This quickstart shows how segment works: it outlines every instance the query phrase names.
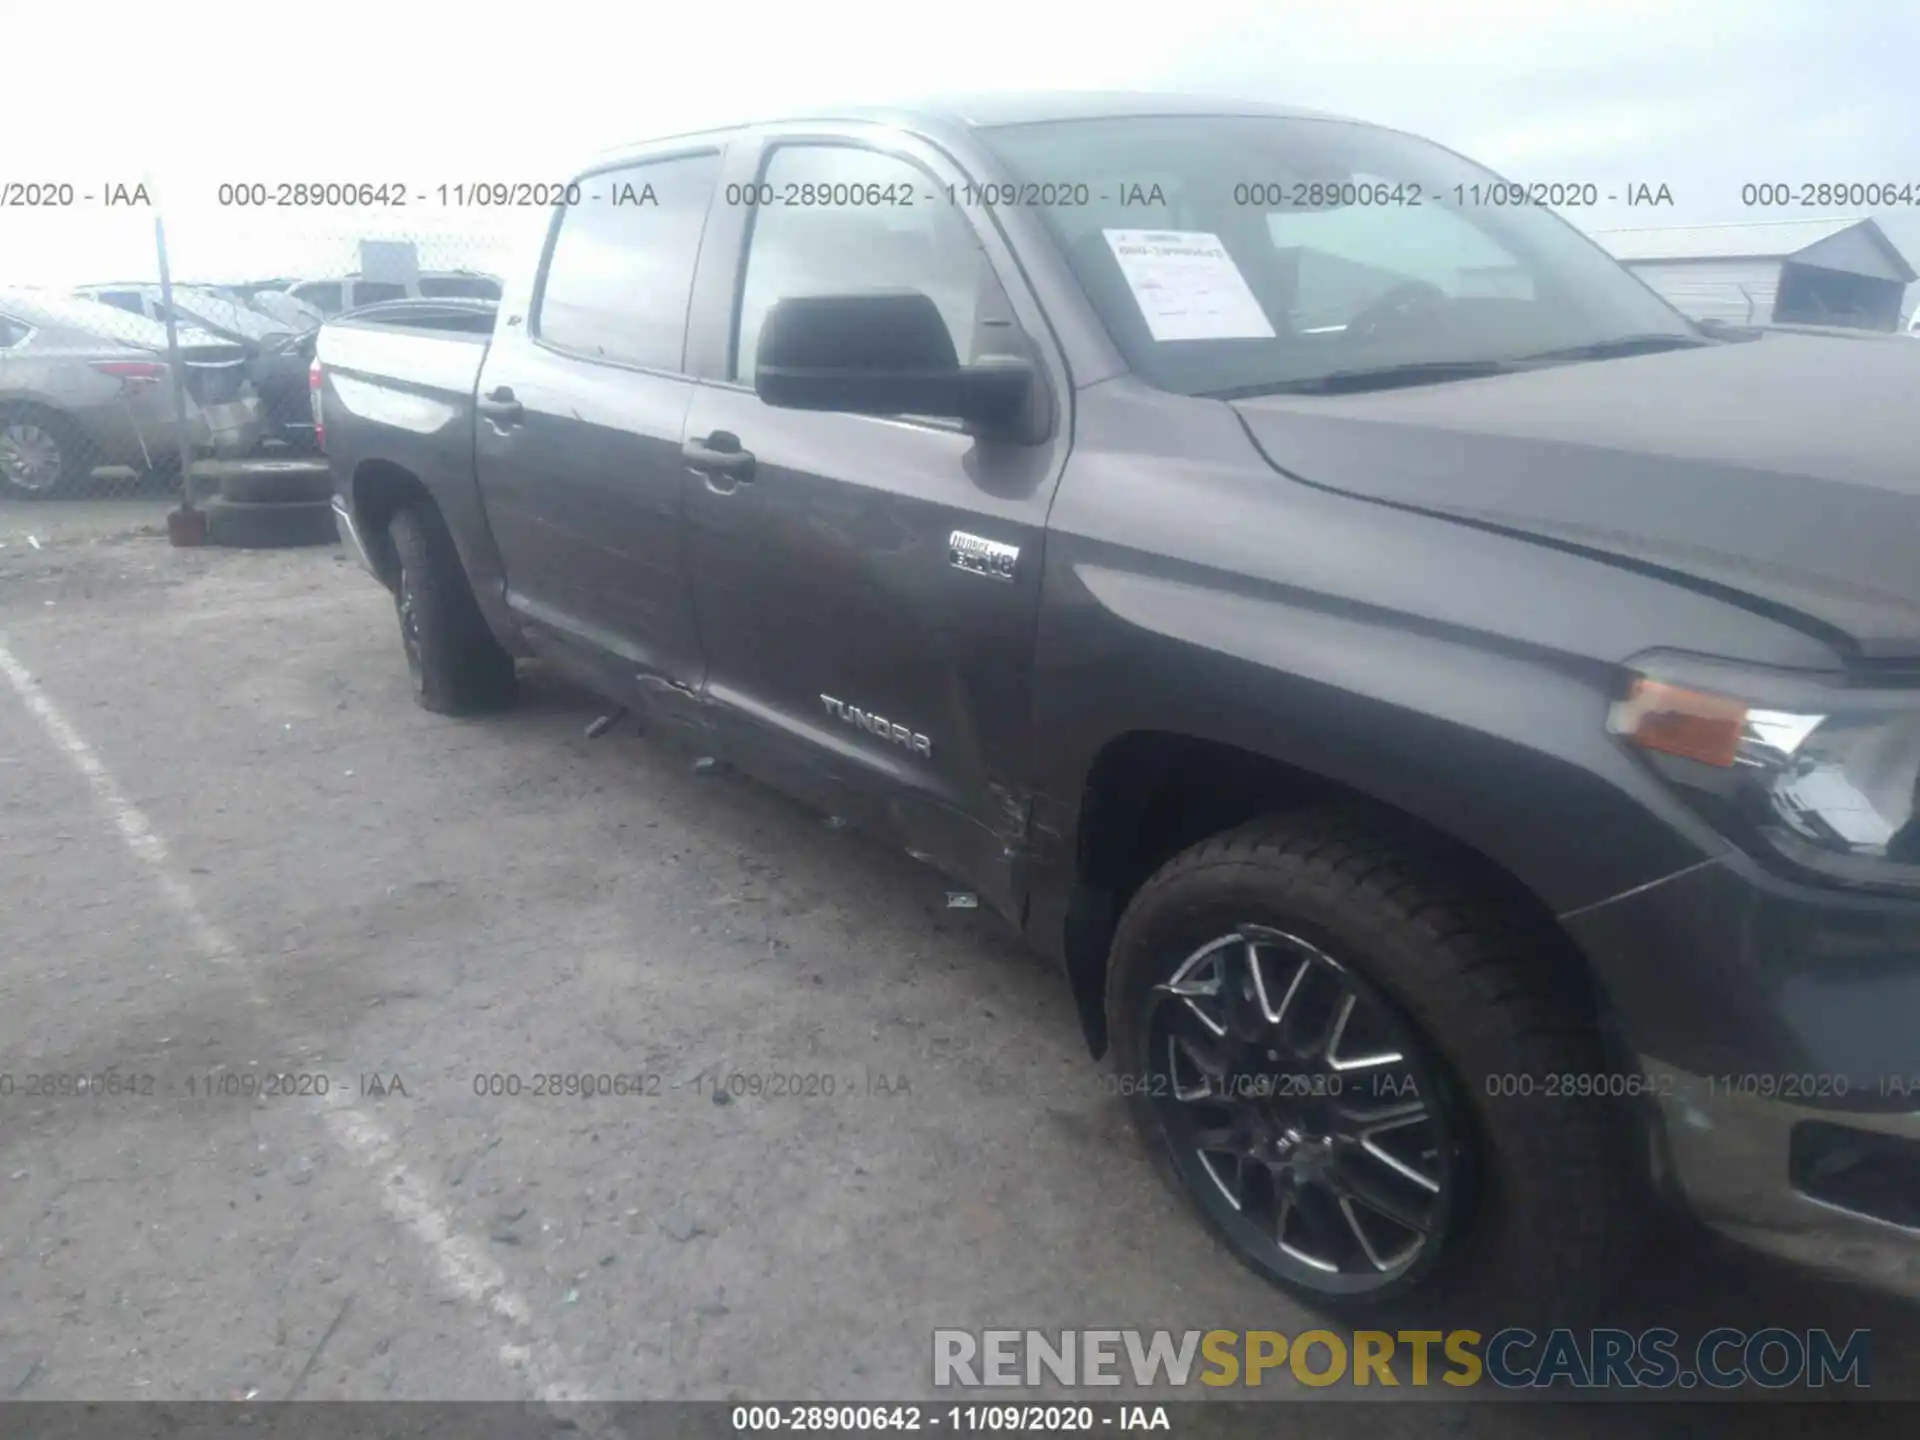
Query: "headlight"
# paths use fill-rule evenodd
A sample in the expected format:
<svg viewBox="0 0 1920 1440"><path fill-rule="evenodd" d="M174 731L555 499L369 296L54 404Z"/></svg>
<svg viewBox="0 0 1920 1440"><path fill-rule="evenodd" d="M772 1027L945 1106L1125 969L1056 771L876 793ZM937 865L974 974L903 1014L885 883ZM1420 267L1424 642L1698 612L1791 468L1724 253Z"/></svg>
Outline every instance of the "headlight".
<svg viewBox="0 0 1920 1440"><path fill-rule="evenodd" d="M1795 677L1748 676L1716 666L1665 679L1639 673L1610 711L1608 730L1638 747L1728 838L1762 857L1775 856L1831 882L1872 887L1920 888L1920 692L1844 688Z"/></svg>

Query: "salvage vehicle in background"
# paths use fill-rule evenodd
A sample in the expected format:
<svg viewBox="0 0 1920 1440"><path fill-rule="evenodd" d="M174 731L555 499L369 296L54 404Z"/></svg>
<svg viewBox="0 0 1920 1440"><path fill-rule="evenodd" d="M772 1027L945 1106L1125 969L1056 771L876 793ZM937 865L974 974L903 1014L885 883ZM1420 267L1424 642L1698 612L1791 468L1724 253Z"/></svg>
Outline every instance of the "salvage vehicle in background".
<svg viewBox="0 0 1920 1440"><path fill-rule="evenodd" d="M222 286L214 288L220 293L300 332L312 329L326 318L317 308L279 289L247 287L240 289Z"/></svg>
<svg viewBox="0 0 1920 1440"><path fill-rule="evenodd" d="M280 277L271 279L219 284L198 284L194 288L210 291L261 313L298 331L303 331L320 323L325 317L318 309L286 293L287 287L297 282L292 278Z"/></svg>
<svg viewBox="0 0 1920 1440"><path fill-rule="evenodd" d="M367 280L357 272L341 276L309 279L290 285L287 292L330 317L374 304L403 299L469 299L499 301L503 289L498 278L481 272L454 270L450 271L423 271L411 282Z"/></svg>
<svg viewBox="0 0 1920 1440"><path fill-rule="evenodd" d="M318 321L295 323L277 319L211 287L178 284L172 288L175 319L230 341L246 350L249 377L264 406L269 423L264 440L302 453L314 450L306 379L311 347L301 354L300 341L317 329ZM76 293L114 307L164 323L167 312L163 288L157 284L83 285Z"/></svg>
<svg viewBox="0 0 1920 1440"><path fill-rule="evenodd" d="M227 293L235 295L244 302L249 303L261 294L285 293L290 286L298 283L298 277L280 276L222 284L216 287Z"/></svg>
<svg viewBox="0 0 1920 1440"><path fill-rule="evenodd" d="M1920 784L1919 350L1788 331L1706 334L1548 208L1444 204L1506 182L1446 149L1393 130L1217 97L989 97L961 108L834 114L671 137L610 155L585 175L654 203L557 208L541 258L512 278L491 333L350 318L321 328L314 377L342 531L393 596L408 674L424 708L463 713L511 703L517 654L543 656L626 711L931 861L1062 963L1091 1052L1106 1053L1153 1163L1240 1261L1320 1307L1498 1327L1574 1314L1622 1272L1659 1193L1746 1241L1872 1284L1920 1291Z"/></svg>
<svg viewBox="0 0 1920 1440"><path fill-rule="evenodd" d="M38 498L71 491L101 466L120 465L163 476L178 473L180 438L165 330L155 322L82 299L33 291L0 291L0 493L16 498ZM242 347L188 326L176 332L187 380L188 448L224 456L243 455L255 449L265 428L261 405L247 378L247 357Z"/></svg>
<svg viewBox="0 0 1920 1440"><path fill-rule="evenodd" d="M171 288L176 320L222 336L240 344L253 345L296 328L219 292L216 288L177 283ZM158 282L114 283L75 286L74 293L102 304L160 322L167 318L164 289Z"/></svg>

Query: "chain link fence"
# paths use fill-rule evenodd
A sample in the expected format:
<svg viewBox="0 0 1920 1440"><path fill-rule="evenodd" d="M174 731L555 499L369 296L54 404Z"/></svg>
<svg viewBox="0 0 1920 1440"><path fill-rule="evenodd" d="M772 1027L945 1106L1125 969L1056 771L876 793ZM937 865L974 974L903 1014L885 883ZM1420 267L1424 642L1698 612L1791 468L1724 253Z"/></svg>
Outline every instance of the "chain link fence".
<svg viewBox="0 0 1920 1440"><path fill-rule="evenodd" d="M0 207L0 508L113 500L165 509L224 501L236 507L280 499L326 507L325 463L316 446L308 377L319 325L362 306L405 297L498 298L512 229L507 216L441 210L404 225L338 207L249 214L256 187L224 186L221 203L168 211L134 205L137 215L78 204Z"/></svg>

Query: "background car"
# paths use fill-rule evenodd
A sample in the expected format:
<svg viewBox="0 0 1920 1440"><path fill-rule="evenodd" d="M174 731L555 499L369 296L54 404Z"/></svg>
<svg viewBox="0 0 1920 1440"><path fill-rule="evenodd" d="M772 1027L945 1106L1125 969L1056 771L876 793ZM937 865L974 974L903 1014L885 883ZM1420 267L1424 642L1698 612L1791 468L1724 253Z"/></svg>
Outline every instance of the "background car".
<svg viewBox="0 0 1920 1440"><path fill-rule="evenodd" d="M243 292L219 286L219 293L226 295L256 311L301 331L317 326L325 317L316 307L282 290L265 289Z"/></svg>
<svg viewBox="0 0 1920 1440"><path fill-rule="evenodd" d="M196 286L202 289L208 289L299 330L315 325L325 318L317 308L287 293L287 287L297 283L297 277L277 277L269 279Z"/></svg>
<svg viewBox="0 0 1920 1440"><path fill-rule="evenodd" d="M249 377L266 411L268 427L265 439L294 450L309 452L314 448L305 360L292 348L301 336L316 330L320 319L293 321L278 319L210 286L186 285L173 287L174 319L241 346L245 350ZM163 290L158 284L88 285L76 292L115 308L163 322L167 313ZM296 301L290 302L301 310L311 309Z"/></svg>
<svg viewBox="0 0 1920 1440"><path fill-rule="evenodd" d="M332 318L347 310L387 301L406 299L470 299L499 301L503 290L498 278L481 272L456 270L448 271L422 271L412 283L367 280L357 272L335 277L314 278L291 284L286 292Z"/></svg>
<svg viewBox="0 0 1920 1440"><path fill-rule="evenodd" d="M298 282L298 277L287 276L269 278L222 284L214 288L231 295L243 302L250 304L260 295L283 294L292 285Z"/></svg>
<svg viewBox="0 0 1920 1440"><path fill-rule="evenodd" d="M176 322L191 325L243 345L257 345L272 337L301 328L263 312L212 287L178 283L171 288ZM153 281L121 284L92 284L75 287L76 294L122 311L162 322L168 317L163 288Z"/></svg>
<svg viewBox="0 0 1920 1440"><path fill-rule="evenodd" d="M165 330L153 321L84 299L25 290L0 292L0 492L14 498L38 498L74 488L100 466L125 465L143 472L166 474L178 470L180 436ZM191 450L238 456L256 448L265 424L260 402L248 379L245 348L188 325L175 332L186 374L187 443Z"/></svg>

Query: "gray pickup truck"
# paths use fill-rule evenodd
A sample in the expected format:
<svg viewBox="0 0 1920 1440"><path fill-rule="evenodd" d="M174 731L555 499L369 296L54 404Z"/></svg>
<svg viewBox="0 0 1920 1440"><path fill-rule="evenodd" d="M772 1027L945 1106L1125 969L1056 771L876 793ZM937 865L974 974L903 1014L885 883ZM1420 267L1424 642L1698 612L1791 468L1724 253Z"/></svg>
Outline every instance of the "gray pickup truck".
<svg viewBox="0 0 1920 1440"><path fill-rule="evenodd" d="M432 711L479 711L512 701L516 656L542 656L666 739L681 738L933 862L1055 958L1159 1169L1239 1260L1322 1307L1498 1318L1574 1311L1624 1265L1658 1196L1764 1248L1883 1286L1920 1285L1920 825L1920 349L1806 334L1701 331L1549 210L1476 203L1499 179L1438 145L1375 126L1246 103L1080 94L790 120L655 140L595 163L498 306L405 307L324 328L312 376L343 529L393 596L417 697Z"/></svg>

